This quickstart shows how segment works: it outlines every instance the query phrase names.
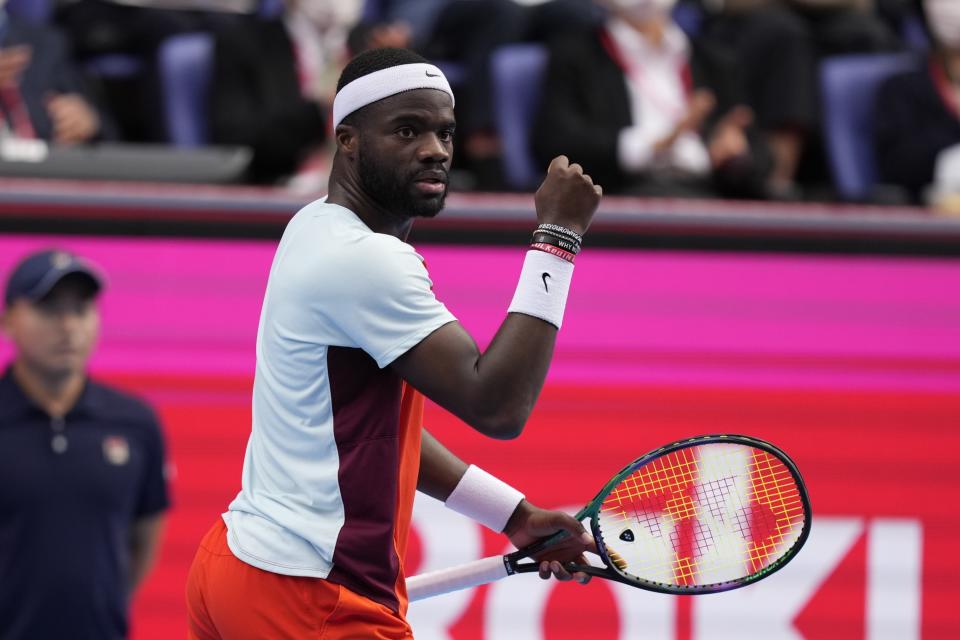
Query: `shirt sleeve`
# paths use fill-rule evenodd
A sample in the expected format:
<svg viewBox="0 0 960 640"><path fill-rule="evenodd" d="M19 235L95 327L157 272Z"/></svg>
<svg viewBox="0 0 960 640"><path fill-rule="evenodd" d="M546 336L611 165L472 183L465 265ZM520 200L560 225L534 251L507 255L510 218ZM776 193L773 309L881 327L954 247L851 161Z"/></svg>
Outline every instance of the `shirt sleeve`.
<svg viewBox="0 0 960 640"><path fill-rule="evenodd" d="M167 509L170 505L167 477L167 467L165 446L160 425L157 419L151 412L152 421L145 425L143 438L145 445L145 455L144 472L137 504L135 508L135 514L137 518L153 515Z"/></svg>
<svg viewBox="0 0 960 640"><path fill-rule="evenodd" d="M431 282L422 258L406 243L384 236L375 236L363 241L363 251L353 251L349 271L353 276L341 279L337 304L325 305L330 318L352 342L367 353L383 368L442 326L456 319L434 295Z"/></svg>

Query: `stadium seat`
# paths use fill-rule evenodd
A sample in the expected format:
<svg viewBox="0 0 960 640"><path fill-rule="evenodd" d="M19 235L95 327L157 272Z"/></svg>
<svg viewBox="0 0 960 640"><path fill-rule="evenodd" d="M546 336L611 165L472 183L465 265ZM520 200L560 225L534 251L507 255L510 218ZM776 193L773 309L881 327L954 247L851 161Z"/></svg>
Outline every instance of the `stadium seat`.
<svg viewBox="0 0 960 640"><path fill-rule="evenodd" d="M280 18L284 10L284 4L283 0L259 0L257 14L260 18L267 19L276 19Z"/></svg>
<svg viewBox="0 0 960 640"><path fill-rule="evenodd" d="M54 0L7 0L6 4L4 8L11 14L23 20L34 23L45 23L50 21L54 7Z"/></svg>
<svg viewBox="0 0 960 640"><path fill-rule="evenodd" d="M208 140L207 105L208 87L212 70L214 41L212 34L199 32L174 36L165 40L159 50L158 59L160 82L163 97L164 117L169 141L177 147L194 147L206 144Z"/></svg>
<svg viewBox="0 0 960 640"><path fill-rule="evenodd" d="M361 12L361 20L365 22L377 22L383 20L387 14L385 3L381 0L364 0Z"/></svg>
<svg viewBox="0 0 960 640"><path fill-rule="evenodd" d="M869 200L878 180L872 137L874 97L881 83L894 74L917 67L919 63L917 56L910 54L880 54L841 56L824 59L820 69L823 106L825 143L836 189L843 199L857 201Z"/></svg>
<svg viewBox="0 0 960 640"><path fill-rule="evenodd" d="M917 11L912 11L907 14L900 23L900 37L906 45L908 49L924 54L930 51L931 47L930 37L925 26L923 16Z"/></svg>
<svg viewBox="0 0 960 640"><path fill-rule="evenodd" d="M543 172L534 159L530 143L530 132L541 89L541 81L548 59L548 50L541 44L516 44L498 48L492 56L491 69L493 84L494 117L501 140L505 183L513 189L524 190L535 188Z"/></svg>
<svg viewBox="0 0 960 640"><path fill-rule="evenodd" d="M705 17L703 9L698 3L692 2L680 2L673 7L672 16L674 21L686 34L689 38L695 38L701 34Z"/></svg>

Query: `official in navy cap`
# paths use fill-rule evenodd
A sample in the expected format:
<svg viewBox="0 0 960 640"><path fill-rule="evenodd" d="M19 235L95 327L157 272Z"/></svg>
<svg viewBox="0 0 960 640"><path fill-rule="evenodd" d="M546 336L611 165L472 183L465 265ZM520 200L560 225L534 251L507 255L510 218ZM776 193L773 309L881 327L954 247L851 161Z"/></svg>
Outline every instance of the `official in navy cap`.
<svg viewBox="0 0 960 640"><path fill-rule="evenodd" d="M13 269L7 281L0 325L14 346L15 356L0 379L0 637L5 640L61 638L101 640L127 638L129 598L152 566L168 501L163 438L155 414L144 402L88 378L87 365L96 345L100 321L97 300L105 281L97 267L66 251L48 250L29 255Z"/></svg>

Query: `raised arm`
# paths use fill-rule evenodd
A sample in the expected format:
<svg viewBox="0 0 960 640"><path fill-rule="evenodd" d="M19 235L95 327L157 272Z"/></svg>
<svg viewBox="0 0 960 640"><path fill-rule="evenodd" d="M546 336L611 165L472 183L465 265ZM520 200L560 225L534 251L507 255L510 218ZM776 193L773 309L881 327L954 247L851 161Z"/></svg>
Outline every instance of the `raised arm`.
<svg viewBox="0 0 960 640"><path fill-rule="evenodd" d="M573 264L544 251L529 251L510 311L486 351L482 352L459 323L446 324L394 361L391 366L414 387L485 435L501 439L515 438L520 434L543 385L552 356ZM579 165L570 163L561 155L551 163L547 176L535 197L539 223L558 225L581 235L587 229L599 202L601 191Z"/></svg>

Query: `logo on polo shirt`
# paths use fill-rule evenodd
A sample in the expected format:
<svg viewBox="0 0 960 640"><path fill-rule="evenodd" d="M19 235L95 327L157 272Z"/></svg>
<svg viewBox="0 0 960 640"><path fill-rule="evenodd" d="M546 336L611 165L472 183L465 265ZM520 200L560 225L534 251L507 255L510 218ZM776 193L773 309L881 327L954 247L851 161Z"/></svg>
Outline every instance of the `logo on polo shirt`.
<svg viewBox="0 0 960 640"><path fill-rule="evenodd" d="M105 459L111 464L119 466L125 465L129 460L130 454L129 445L127 439L121 436L108 436L103 441L102 446Z"/></svg>
<svg viewBox="0 0 960 640"><path fill-rule="evenodd" d="M56 252L51 255L50 259L52 266L58 269L63 269L67 267L71 264L72 260L71 256L64 252Z"/></svg>

